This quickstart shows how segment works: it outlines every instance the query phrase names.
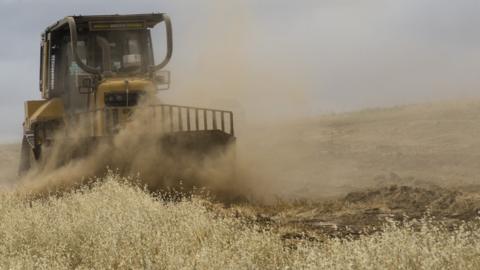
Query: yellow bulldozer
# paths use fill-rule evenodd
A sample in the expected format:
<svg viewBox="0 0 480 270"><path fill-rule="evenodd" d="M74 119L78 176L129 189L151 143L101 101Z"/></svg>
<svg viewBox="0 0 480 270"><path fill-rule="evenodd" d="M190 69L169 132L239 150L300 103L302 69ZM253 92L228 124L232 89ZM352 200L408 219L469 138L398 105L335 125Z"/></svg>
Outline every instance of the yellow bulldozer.
<svg viewBox="0 0 480 270"><path fill-rule="evenodd" d="M85 120L83 140L85 149L100 141L107 140L119 132L135 111L141 109L150 111L151 120L161 124L165 131L160 139L164 144L204 153L214 148L224 148L235 141L232 111L154 103L146 106L140 106L140 99L147 97L158 96L157 91L168 89L170 85L170 72L164 69L171 58L173 49L171 20L167 14L161 13L146 14L79 16L68 16L47 27L42 35L40 53L40 89L42 100L26 101L20 168L20 174L25 173L42 159L48 159L48 153L42 150L55 143L59 134L66 138L72 133L67 130L81 119ZM165 25L166 55L162 61L156 64L154 60L154 53L151 31L156 25Z"/></svg>

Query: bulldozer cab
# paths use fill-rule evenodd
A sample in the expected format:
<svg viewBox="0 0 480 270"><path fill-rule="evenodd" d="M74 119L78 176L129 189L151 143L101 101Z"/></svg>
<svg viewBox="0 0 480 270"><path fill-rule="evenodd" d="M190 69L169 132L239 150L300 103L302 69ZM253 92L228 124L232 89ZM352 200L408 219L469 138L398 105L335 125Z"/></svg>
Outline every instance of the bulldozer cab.
<svg viewBox="0 0 480 270"><path fill-rule="evenodd" d="M42 36L40 56L40 90L44 99L61 98L68 113L79 112L94 108L89 105L88 94L95 92L96 84L104 78L122 78L138 76L150 76L165 66L171 56L172 47L171 22L166 14L140 14L136 15L77 16L69 17L57 22L46 29ZM167 54L164 61L155 67L155 63L150 29L163 22L166 26L167 40ZM166 77L159 76L158 84L168 85L168 72Z"/></svg>

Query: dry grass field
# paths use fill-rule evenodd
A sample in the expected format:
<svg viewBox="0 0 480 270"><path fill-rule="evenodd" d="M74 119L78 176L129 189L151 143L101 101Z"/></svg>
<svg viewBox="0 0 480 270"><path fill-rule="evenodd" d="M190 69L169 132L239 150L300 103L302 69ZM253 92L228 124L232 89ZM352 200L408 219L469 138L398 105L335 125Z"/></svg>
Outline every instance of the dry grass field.
<svg viewBox="0 0 480 270"><path fill-rule="evenodd" d="M284 233L261 220L252 220L239 215L230 208L221 213L207 200L195 198L178 202L162 201L110 174L104 180L91 188L69 193L60 198L52 197L38 201L28 201L13 193L3 193L0 197L0 267L7 269L478 269L480 265L480 231L477 223L463 223L453 227L426 219L401 225L391 222L383 226L381 232L353 238L331 237L320 239L310 238L307 233L286 240Z"/></svg>
<svg viewBox="0 0 480 270"><path fill-rule="evenodd" d="M29 269L304 269L480 269L480 213L479 162L480 102L472 101L399 107L325 116L299 123L259 128L255 133L240 135L237 147L239 166L250 201L225 204L205 195L188 196L181 200L170 200L143 190L141 178L133 181L110 172L88 186L65 193L34 199L25 190L14 186L18 145L1 146L1 164L3 189L0 194L0 268Z"/></svg>

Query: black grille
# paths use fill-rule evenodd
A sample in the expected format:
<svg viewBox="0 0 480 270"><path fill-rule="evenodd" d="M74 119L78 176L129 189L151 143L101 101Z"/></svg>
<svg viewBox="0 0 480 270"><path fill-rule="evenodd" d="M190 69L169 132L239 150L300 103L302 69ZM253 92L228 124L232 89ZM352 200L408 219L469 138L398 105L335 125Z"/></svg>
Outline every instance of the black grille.
<svg viewBox="0 0 480 270"><path fill-rule="evenodd" d="M136 106L138 103L143 94L141 93L136 92L134 93L109 93L105 94L105 105L108 107L119 107Z"/></svg>

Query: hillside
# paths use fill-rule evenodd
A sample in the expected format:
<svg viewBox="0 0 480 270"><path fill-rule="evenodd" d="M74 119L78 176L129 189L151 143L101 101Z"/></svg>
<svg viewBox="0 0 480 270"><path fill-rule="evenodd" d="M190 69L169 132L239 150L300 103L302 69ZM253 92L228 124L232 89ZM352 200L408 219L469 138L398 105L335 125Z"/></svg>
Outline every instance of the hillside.
<svg viewBox="0 0 480 270"><path fill-rule="evenodd" d="M454 102L416 105L383 109L373 109L350 113L331 115L287 125L281 125L256 130L247 136L249 142L245 142L249 153L245 154L247 167L261 167L265 182L265 189L289 196L313 198L320 196L333 196L361 188L393 183L420 184L431 183L442 186L460 186L478 183L480 152L480 100L470 102ZM248 148L249 144L254 145L254 149Z"/></svg>

